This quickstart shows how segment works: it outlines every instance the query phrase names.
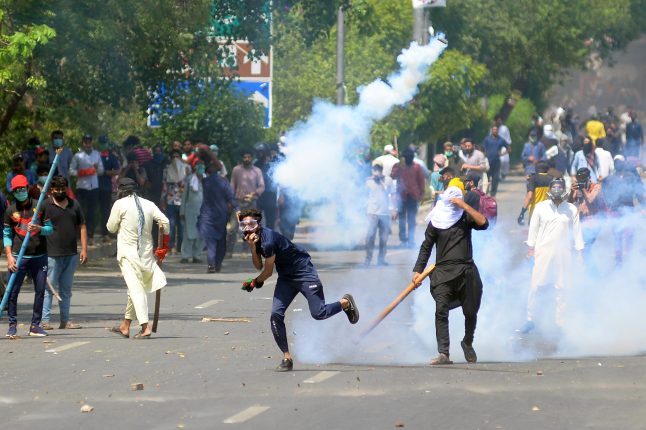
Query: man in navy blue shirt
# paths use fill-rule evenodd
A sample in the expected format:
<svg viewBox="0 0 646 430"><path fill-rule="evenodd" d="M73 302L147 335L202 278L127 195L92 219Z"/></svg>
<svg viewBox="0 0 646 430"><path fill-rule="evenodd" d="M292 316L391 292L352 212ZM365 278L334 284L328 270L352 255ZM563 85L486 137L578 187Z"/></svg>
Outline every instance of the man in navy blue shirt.
<svg viewBox="0 0 646 430"><path fill-rule="evenodd" d="M253 207L238 213L240 229L251 250L253 265L262 272L255 278L243 282L243 289L250 292L255 288L261 288L265 280L272 276L275 265L278 276L276 287L274 292L270 322L273 335L278 346L285 356L276 370L282 372L293 370L293 359L289 352L284 318L286 310L299 292L307 299L311 315L314 319L321 320L328 318L344 310L351 324L355 324L359 319L359 312L351 294L345 294L339 302L326 304L323 291L323 286L307 252L280 234L269 229L261 227L262 213Z"/></svg>
<svg viewBox="0 0 646 430"><path fill-rule="evenodd" d="M498 126L494 124L491 128L491 134L489 135L483 140L482 145L486 156L489 162L490 168L488 172L488 177L491 184L490 195L494 197L497 191L500 176L500 170L501 166L500 157L500 152L503 147L507 149L508 153L512 151L509 145L498 133Z"/></svg>

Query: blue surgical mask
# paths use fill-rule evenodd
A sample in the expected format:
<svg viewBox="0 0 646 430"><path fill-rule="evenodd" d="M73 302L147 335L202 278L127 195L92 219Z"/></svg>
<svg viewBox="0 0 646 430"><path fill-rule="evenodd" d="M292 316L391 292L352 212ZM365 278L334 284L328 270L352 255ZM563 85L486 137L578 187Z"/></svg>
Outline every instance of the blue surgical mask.
<svg viewBox="0 0 646 430"><path fill-rule="evenodd" d="M53 142L53 146L56 148L59 148L63 146L64 144L64 143L63 139L59 138L55 138Z"/></svg>
<svg viewBox="0 0 646 430"><path fill-rule="evenodd" d="M14 197L15 197L17 201L22 202L26 201L28 197L28 192L26 191L23 191L19 192L14 192Z"/></svg>

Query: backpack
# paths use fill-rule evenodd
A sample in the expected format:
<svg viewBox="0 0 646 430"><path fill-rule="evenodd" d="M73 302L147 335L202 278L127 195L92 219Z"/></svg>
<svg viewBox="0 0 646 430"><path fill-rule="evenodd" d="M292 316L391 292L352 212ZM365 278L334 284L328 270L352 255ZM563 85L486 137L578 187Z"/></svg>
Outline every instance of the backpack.
<svg viewBox="0 0 646 430"><path fill-rule="evenodd" d="M492 226L495 222L497 217L497 203L494 197L486 194L478 189L473 189L473 191L480 195L479 207L478 212L485 216Z"/></svg>

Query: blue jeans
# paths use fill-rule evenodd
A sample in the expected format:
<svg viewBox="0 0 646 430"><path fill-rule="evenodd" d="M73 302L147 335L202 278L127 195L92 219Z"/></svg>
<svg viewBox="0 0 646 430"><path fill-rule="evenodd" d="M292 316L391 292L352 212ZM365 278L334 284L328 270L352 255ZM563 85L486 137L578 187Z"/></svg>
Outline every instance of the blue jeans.
<svg viewBox="0 0 646 430"><path fill-rule="evenodd" d="M180 250L182 241L183 231L183 223L180 218L180 205L176 205L168 204L166 210L166 214L169 220L170 232L169 245L169 249L173 249Z"/></svg>
<svg viewBox="0 0 646 430"><path fill-rule="evenodd" d="M32 319L31 325L40 325L43 307L44 293L46 289L46 281L48 268L46 255L22 259L15 275L14 283L8 299L8 316L9 324L17 324L17 301L19 293L27 271L29 271L34 283L34 288L35 292Z"/></svg>
<svg viewBox="0 0 646 430"><path fill-rule="evenodd" d="M418 208L418 201L412 198L402 198L399 210L399 237L401 242L411 245L413 244L415 239L416 219Z"/></svg>
<svg viewBox="0 0 646 430"><path fill-rule="evenodd" d="M339 301L328 304L325 303L322 282L291 282L285 281L279 278L276 285L273 298L271 315L270 320L272 333L279 348L284 353L289 351L285 324L284 321L286 310L299 292L307 299L310 312L313 318L317 320L321 320L326 319L342 311L342 307Z"/></svg>
<svg viewBox="0 0 646 430"><path fill-rule="evenodd" d="M377 231L379 231L379 249L378 262L381 263L385 261L386 249L389 234L390 234L390 215L380 215L368 214L369 225L368 226L368 231L366 239L366 262L370 263L372 259Z"/></svg>
<svg viewBox="0 0 646 430"><path fill-rule="evenodd" d="M79 258L77 254L73 255L53 257L48 257L49 279L53 288L58 290L61 300L59 304L60 316L60 322L69 322L69 311L71 302L73 279ZM52 298L53 296L50 291L46 288L44 299L42 322L49 322L51 316Z"/></svg>

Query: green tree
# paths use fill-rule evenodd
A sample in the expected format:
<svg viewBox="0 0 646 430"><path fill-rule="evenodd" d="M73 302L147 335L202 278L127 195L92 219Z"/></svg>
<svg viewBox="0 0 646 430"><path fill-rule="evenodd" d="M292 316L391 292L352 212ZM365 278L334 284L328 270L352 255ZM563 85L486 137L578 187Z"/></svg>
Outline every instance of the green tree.
<svg viewBox="0 0 646 430"><path fill-rule="evenodd" d="M643 13L635 13L639 5L644 5L644 0L617 0L611 1L581 0L566 2L559 0L500 0L494 3L477 0L452 0L443 8L434 12L433 21L436 27L446 31L452 47L486 65L490 72L488 82L488 93L508 93L512 102L503 105L500 112L505 118L513 107L513 100L526 96L540 108L544 107L544 92L573 67L583 67L586 59L590 53L595 51L607 56L616 50L624 48L629 42L637 37L644 24L638 20Z"/></svg>

